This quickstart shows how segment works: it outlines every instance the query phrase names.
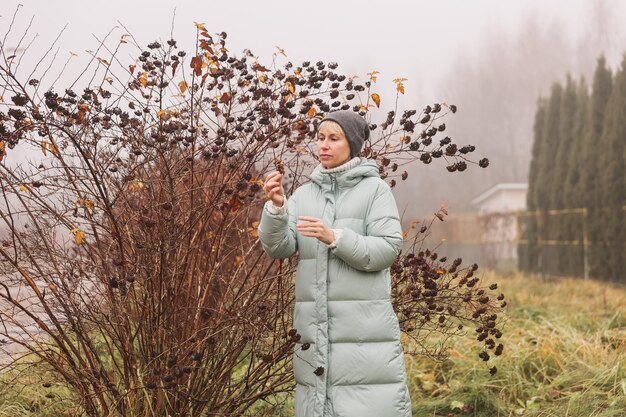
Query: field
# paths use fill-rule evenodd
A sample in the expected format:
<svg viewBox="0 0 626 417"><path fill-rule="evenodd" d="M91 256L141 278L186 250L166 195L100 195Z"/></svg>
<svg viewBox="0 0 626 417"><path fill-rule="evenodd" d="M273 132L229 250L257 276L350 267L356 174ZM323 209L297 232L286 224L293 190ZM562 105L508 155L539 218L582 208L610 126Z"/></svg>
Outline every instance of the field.
<svg viewBox="0 0 626 417"><path fill-rule="evenodd" d="M419 359L408 360L414 416L456 415L461 416L552 416L557 417L626 416L626 290L593 281L565 280L546 282L521 276L497 277L491 275L485 278L496 280L508 298L508 321L504 328L505 352L496 362L498 373L492 377L486 371L486 367L476 360L476 354L466 341L458 340L451 353L450 360L443 363L434 363Z"/></svg>
<svg viewBox="0 0 626 417"><path fill-rule="evenodd" d="M455 340L447 362L435 362L417 357L406 357L414 416L533 416L551 417L626 416L626 289L598 282L567 279L547 282L517 274L506 276L486 274L485 279L497 282L508 299L508 318L504 330L505 353L493 363L499 368L495 376L489 375L488 367L477 356L476 344L468 338ZM27 372L21 377L23 382L33 382L29 386L21 387L11 381L8 375L0 376L0 416L69 416L63 388L43 388L36 377ZM261 403L251 415L293 416L292 403L288 399L281 410Z"/></svg>

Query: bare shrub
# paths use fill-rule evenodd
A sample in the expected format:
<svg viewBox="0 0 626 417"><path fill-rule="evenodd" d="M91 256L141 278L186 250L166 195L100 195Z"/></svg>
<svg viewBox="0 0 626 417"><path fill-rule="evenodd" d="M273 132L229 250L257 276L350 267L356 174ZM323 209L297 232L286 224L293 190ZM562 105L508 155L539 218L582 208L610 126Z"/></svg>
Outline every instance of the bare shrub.
<svg viewBox="0 0 626 417"><path fill-rule="evenodd" d="M176 41L154 42L138 50L136 60L129 63L119 56L133 39L125 34L112 47L104 41L94 55L90 67L65 88L44 88L46 69L25 76L2 42L0 76L6 102L0 115L0 182L3 198L0 214L4 226L0 234L0 348L9 358L8 368L19 360L45 364L72 393L85 415L153 416L240 415L257 401L292 389L290 360L298 332L290 328L295 260L276 262L263 254L255 234L263 198L261 177L270 169L285 169L291 189L304 181L316 159L308 144L322 115L334 109L352 109L367 116L382 100L374 91L375 73L364 84L337 72L338 64L323 62L295 64L276 56L267 67L248 53L236 57L226 49L226 33L210 34L202 24L197 24L197 42L192 54L178 48ZM494 312L502 307L492 299L485 301L470 268L463 272L456 261L446 268L429 250L403 255L392 268L396 310L401 313L403 330L421 343L425 354L436 354L424 339L424 331L453 336L462 331L449 323L458 320L482 327L479 339L487 349L497 349L489 336L496 330ZM370 125L374 137L361 154L379 161L381 175L391 183L408 178L401 165L417 160L445 159L448 172L461 172L467 168L472 145L458 146L448 137L436 140L446 128L441 118L457 109L452 105L433 104L422 110L390 111L382 123ZM15 152L29 152L33 159L29 164L8 164ZM403 93L403 79L397 79L398 95Z"/></svg>

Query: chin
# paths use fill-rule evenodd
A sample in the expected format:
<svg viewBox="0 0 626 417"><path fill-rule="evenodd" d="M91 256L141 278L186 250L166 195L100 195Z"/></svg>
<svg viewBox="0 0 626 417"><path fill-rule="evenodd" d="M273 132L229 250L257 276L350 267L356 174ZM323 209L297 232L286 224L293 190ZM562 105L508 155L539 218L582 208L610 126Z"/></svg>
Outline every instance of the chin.
<svg viewBox="0 0 626 417"><path fill-rule="evenodd" d="M326 169L331 169L339 166L349 161L350 159L351 158L346 159L346 160L338 162L334 160L320 160L321 165Z"/></svg>

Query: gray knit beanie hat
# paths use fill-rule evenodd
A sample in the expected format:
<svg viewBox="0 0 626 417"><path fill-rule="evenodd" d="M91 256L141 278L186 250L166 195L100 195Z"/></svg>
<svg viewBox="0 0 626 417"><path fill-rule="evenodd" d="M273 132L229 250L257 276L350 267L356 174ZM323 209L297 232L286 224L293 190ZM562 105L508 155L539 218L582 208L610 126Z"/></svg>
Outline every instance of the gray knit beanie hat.
<svg viewBox="0 0 626 417"><path fill-rule="evenodd" d="M363 118L356 113L350 110L343 110L330 113L325 116L322 122L328 120L333 121L340 125L349 143L350 149L350 157L353 158L361 151L364 141L369 139L370 131L368 124Z"/></svg>

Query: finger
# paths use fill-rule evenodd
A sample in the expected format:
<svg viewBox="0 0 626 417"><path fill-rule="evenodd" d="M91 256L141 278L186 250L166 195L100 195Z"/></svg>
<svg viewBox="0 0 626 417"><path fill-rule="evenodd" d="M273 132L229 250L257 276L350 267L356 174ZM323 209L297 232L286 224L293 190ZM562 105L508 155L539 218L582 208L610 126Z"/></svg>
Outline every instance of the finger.
<svg viewBox="0 0 626 417"><path fill-rule="evenodd" d="M321 228L318 224L314 223L300 223L296 225L298 229L307 230L320 230Z"/></svg>
<svg viewBox="0 0 626 417"><path fill-rule="evenodd" d="M309 224L298 224L297 227L298 230L317 230L313 225Z"/></svg>
<svg viewBox="0 0 626 417"><path fill-rule="evenodd" d="M271 173L266 177L266 182L269 181L274 181L281 184L283 176L280 172L276 171L275 171Z"/></svg>
<svg viewBox="0 0 626 417"><path fill-rule="evenodd" d="M272 171L266 175L266 180L268 180L277 176L278 175L280 175L280 172L278 171Z"/></svg>
<svg viewBox="0 0 626 417"><path fill-rule="evenodd" d="M323 232L323 228L319 227L315 225L310 225L312 226L298 226L297 229L302 232L312 232L319 233Z"/></svg>
<svg viewBox="0 0 626 417"><path fill-rule="evenodd" d="M299 216L298 219L310 222L319 222L322 220L320 219L315 217L305 216Z"/></svg>
<svg viewBox="0 0 626 417"><path fill-rule="evenodd" d="M268 187L264 189L264 190L267 196L276 194L275 188L273 187Z"/></svg>
<svg viewBox="0 0 626 417"><path fill-rule="evenodd" d="M269 181L264 185L270 189L278 188L282 187L282 184L280 182L274 181Z"/></svg>
<svg viewBox="0 0 626 417"><path fill-rule="evenodd" d="M265 185L269 185L268 184L272 185L277 184L281 184L280 180L278 178L272 177L274 178L267 178L265 182Z"/></svg>
<svg viewBox="0 0 626 417"><path fill-rule="evenodd" d="M284 195L283 190L282 192L282 187L279 185L278 185L274 187L269 191L274 195Z"/></svg>
<svg viewBox="0 0 626 417"><path fill-rule="evenodd" d="M273 185L277 183L272 179L271 178L267 178L264 183L264 188L268 188L273 186Z"/></svg>

